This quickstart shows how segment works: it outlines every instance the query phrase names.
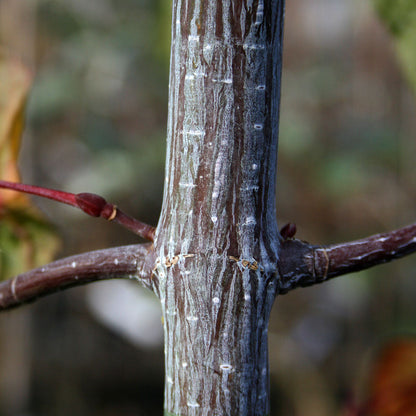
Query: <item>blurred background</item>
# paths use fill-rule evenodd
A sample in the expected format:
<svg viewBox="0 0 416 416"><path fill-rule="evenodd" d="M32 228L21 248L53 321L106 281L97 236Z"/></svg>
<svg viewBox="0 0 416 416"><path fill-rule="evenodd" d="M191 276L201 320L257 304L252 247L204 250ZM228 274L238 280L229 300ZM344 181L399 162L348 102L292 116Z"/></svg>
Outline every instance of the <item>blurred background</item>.
<svg viewBox="0 0 416 416"><path fill-rule="evenodd" d="M156 225L162 199L165 154L170 28L170 0L0 0L0 53L17 58L33 72L34 81L27 107L27 125L21 150L20 167L24 182L75 192L89 191L101 194L133 216ZM340 0L293 0L287 1L278 175L278 219L281 226L290 221L297 223L297 238L325 245L386 231L415 221L416 177L415 171L416 143L415 99L400 70L391 38L369 2ZM163 349L159 307L155 298L138 288L132 289L128 282L110 282L69 290L0 316L0 416L133 415L161 415L163 396ZM270 348L272 399L272 416L326 416L346 414L346 408L365 399L369 371L380 348L390 339L414 335L416 327L416 256L340 278L320 286L295 291L277 299L270 325ZM137 237L112 224L90 218L68 207L42 200L35 201L63 237L59 256L137 242Z"/></svg>

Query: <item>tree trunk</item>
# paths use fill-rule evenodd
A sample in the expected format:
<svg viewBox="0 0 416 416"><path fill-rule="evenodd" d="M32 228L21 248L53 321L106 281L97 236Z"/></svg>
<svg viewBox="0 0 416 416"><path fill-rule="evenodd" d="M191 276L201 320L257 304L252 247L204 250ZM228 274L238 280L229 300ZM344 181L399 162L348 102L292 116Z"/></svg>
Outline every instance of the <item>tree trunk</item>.
<svg viewBox="0 0 416 416"><path fill-rule="evenodd" d="M161 300L164 320L166 377L165 384L165 412L169 415L265 415L269 413L269 378L267 344L267 327L271 308L279 287L277 265L280 243L275 210L275 187L284 5L284 0L174 0L172 38L166 176L163 205L155 241L156 262L153 285Z"/></svg>

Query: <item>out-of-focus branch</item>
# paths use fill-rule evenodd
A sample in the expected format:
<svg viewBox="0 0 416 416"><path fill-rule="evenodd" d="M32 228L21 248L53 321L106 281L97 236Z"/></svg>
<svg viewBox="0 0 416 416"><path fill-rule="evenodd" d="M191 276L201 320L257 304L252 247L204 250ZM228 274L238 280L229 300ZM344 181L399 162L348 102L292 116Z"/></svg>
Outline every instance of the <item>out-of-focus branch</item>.
<svg viewBox="0 0 416 416"><path fill-rule="evenodd" d="M125 246L89 252L69 257L56 261L44 266L19 275L0 284L0 310L9 309L34 300L39 297L64 289L96 281L117 278L128 278L140 281L144 285L151 288L151 278L154 260L154 254L151 243L138 245Z"/></svg>
<svg viewBox="0 0 416 416"><path fill-rule="evenodd" d="M299 286L309 286L348 273L362 270L376 265L394 260L416 251L416 223L400 229L362 239L328 246L317 246L295 239L286 239L282 244L279 266L280 276L282 284L280 293L284 293Z"/></svg>

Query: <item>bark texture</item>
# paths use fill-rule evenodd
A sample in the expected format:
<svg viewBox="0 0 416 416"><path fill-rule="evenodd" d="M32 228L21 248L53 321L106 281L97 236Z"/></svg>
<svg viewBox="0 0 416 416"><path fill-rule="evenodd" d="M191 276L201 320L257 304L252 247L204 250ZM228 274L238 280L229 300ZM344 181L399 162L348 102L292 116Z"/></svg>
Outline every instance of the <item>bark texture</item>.
<svg viewBox="0 0 416 416"><path fill-rule="evenodd" d="M173 17L166 178L163 206L155 240L156 265L153 278L154 288L161 300L164 319L166 360L165 412L176 415L266 415L269 411L267 332L269 315L278 287L277 265L280 242L275 217L275 186L284 2L280 0L262 0L244 1L176 0L173 6Z"/></svg>

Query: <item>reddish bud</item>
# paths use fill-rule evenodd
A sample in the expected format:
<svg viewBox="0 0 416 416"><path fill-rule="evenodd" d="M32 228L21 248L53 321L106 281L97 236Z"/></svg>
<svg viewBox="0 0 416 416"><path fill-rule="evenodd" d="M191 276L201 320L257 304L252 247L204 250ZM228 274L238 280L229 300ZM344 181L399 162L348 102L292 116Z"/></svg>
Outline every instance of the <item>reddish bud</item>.
<svg viewBox="0 0 416 416"><path fill-rule="evenodd" d="M296 224L292 223L289 223L287 224L281 228L280 233L283 239L288 239L293 238L297 231Z"/></svg>
<svg viewBox="0 0 416 416"><path fill-rule="evenodd" d="M109 205L105 199L98 195L90 193L80 193L75 195L75 199L80 209L89 215L96 217L101 216L104 209Z"/></svg>

